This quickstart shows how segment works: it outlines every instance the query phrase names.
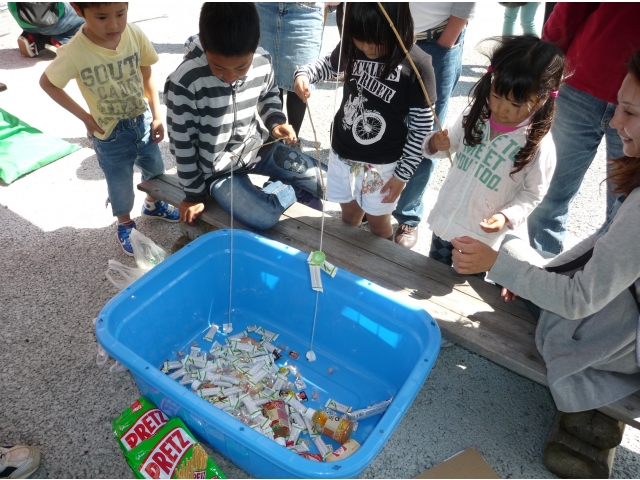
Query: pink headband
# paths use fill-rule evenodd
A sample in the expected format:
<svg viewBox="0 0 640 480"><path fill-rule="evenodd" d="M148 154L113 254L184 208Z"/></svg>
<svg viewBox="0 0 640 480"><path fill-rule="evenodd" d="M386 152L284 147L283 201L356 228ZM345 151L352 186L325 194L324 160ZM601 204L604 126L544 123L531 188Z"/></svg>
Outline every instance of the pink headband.
<svg viewBox="0 0 640 480"><path fill-rule="evenodd" d="M559 91L557 90L555 90L550 93L550 97L555 99L556 98L557 98ZM494 70L492 65L489 65L487 68L487 72L490 73Z"/></svg>

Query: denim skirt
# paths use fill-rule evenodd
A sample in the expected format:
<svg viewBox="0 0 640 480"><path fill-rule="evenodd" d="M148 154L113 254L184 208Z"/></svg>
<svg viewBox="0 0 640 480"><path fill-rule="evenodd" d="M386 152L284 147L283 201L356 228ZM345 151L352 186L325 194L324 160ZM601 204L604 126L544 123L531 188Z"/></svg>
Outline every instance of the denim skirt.
<svg viewBox="0 0 640 480"><path fill-rule="evenodd" d="M321 47L324 23L323 2L309 3L283 2L279 3L257 2L256 6L260 19L260 46L270 53L278 87L290 91L294 91L294 73L297 67L310 63L318 59Z"/></svg>

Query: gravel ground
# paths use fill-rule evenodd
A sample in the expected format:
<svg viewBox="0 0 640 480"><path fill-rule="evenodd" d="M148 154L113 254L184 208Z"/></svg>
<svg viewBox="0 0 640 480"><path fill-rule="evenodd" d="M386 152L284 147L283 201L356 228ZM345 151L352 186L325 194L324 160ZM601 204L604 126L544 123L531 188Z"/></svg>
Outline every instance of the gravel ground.
<svg viewBox="0 0 640 480"><path fill-rule="evenodd" d="M134 266L116 243L112 216L103 208L107 187L81 123L47 98L36 83L53 56L49 51L34 59L21 58L14 42L20 31L14 23L9 35L0 37L0 80L10 88L0 95L0 106L42 131L81 145L82 149L7 186L0 183L0 241L2 252L0 279L0 440L3 444L22 443L37 445L43 453L42 464L33 477L84 477L129 478L133 477L110 431L110 422L140 394L129 373L111 374L95 366L96 343L91 321L117 290L103 277L109 258ZM548 390L458 346L443 349L429 378L384 450L361 475L366 478L412 477L468 447L476 447L500 477L554 478L541 463L541 450L556 410ZM169 16L140 23L160 54L160 61L154 68L160 90L167 75L180 63L183 41L197 30L198 5L190 2L186 8L176 9L173 3L162 1L153 4L131 3L130 21L165 15ZM450 104L450 117L455 117L466 105L467 92L488 63L475 48L479 40L501 32L503 8L496 3L482 3L467 33L462 76ZM599 185L604 177L604 153L600 151L570 212L568 247L593 231L604 219L605 192ZM328 131L334 104L334 84L319 85L310 100L323 157L328 158ZM635 429L627 428L623 443L617 450L613 478L640 478L640 437ZM138 229L168 250L181 233L178 225L159 224L138 217ZM447 161L439 163L426 196L427 210L433 205L448 168ZM334 17L330 14L324 36L324 52L334 48L338 37ZM215 454L214 458L229 477L240 478L247 474ZM430 235L427 224L421 226L417 252L427 253ZM314 152L313 137L307 121L301 133L305 151ZM166 139L161 145L167 169L175 167ZM67 92L81 101L77 87L70 84ZM134 212L138 212L144 195L137 194ZM339 207L329 204L329 213L338 215Z"/></svg>

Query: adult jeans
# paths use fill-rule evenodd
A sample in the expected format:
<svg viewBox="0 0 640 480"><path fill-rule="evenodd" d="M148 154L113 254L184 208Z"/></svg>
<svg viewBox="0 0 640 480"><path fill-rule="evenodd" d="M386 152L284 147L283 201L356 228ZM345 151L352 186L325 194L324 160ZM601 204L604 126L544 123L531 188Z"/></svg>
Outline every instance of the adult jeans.
<svg viewBox="0 0 640 480"><path fill-rule="evenodd" d="M514 35L515 29L515 25L518 14L520 12L521 25L524 34L530 34L537 35L535 27L535 16L540 2L528 2L527 4L520 7L506 7L505 10L502 36L510 35Z"/></svg>
<svg viewBox="0 0 640 480"><path fill-rule="evenodd" d="M65 11L56 24L48 27L30 28L25 29L25 31L46 36L53 37L62 44L66 44L77 32L84 23L84 19L78 16L68 2L64 2L65 7Z"/></svg>
<svg viewBox="0 0 640 480"><path fill-rule="evenodd" d="M557 161L556 168L546 195L527 220L530 245L537 250L557 254L562 253L570 204L578 193L585 174L594 158L603 136L606 140L606 150L607 158L619 158L624 155L622 142L616 130L609 125L615 111L616 106L565 84L561 87L557 100L557 111L551 132L556 148ZM607 185L607 212L612 207L615 198Z"/></svg>
<svg viewBox="0 0 640 480"><path fill-rule="evenodd" d="M437 100L433 106L442 125L445 122L449 99L460 77L462 68L462 53L466 26L460 34L454 46L450 48L439 45L435 39L418 41L416 45L432 57L432 64L435 72ZM426 191L437 160L423 157L416 171L407 183L400 197L393 216L399 223L417 227L422 220L424 212L423 197Z"/></svg>
<svg viewBox="0 0 640 480"><path fill-rule="evenodd" d="M269 52L272 58L272 65L278 87L290 92L294 92L294 73L298 66L302 66L317 60L320 54L324 27L324 16L322 3L310 4L299 2L256 2L256 8L259 14L260 26L260 37L259 46Z"/></svg>
<svg viewBox="0 0 640 480"><path fill-rule="evenodd" d="M243 168L242 173L234 171L232 186L231 175L225 175L214 180L210 186L210 194L225 211L231 213L232 201L231 190L233 187L233 217L252 230L265 230L275 225L284 211L296 201L295 187L305 190L318 198L322 198L322 189L316 160L301 152L280 143L262 147L258 154L259 160L248 172ZM249 178L248 173L269 176L269 181L261 188L256 187ZM326 166L322 165L322 170L326 172Z"/></svg>

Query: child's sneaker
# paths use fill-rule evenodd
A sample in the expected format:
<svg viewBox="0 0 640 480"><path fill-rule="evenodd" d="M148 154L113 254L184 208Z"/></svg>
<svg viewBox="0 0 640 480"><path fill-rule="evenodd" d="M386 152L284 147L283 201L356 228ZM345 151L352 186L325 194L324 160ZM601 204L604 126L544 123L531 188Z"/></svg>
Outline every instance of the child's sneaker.
<svg viewBox="0 0 640 480"><path fill-rule="evenodd" d="M34 447L23 445L16 445L14 446L0 447L0 478L27 478L36 471L40 463L40 451Z"/></svg>
<svg viewBox="0 0 640 480"><path fill-rule="evenodd" d="M160 219L174 223L180 221L178 209L160 200L153 202L149 202L145 200L142 209L142 215L151 218Z"/></svg>
<svg viewBox="0 0 640 480"><path fill-rule="evenodd" d="M122 248L125 254L130 256L134 256L133 249L130 240L130 233L136 226L135 222L132 219L131 221L117 225L117 237Z"/></svg>
<svg viewBox="0 0 640 480"><path fill-rule="evenodd" d="M23 31L21 35L17 39L19 50L22 56L29 57L33 57L38 56L39 52L35 37L31 34L27 32Z"/></svg>

